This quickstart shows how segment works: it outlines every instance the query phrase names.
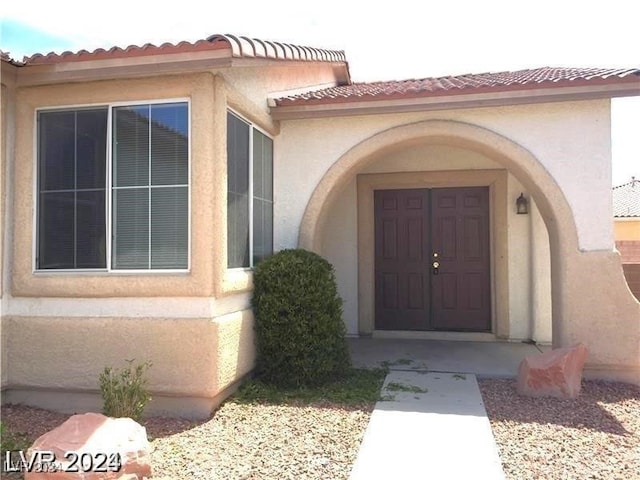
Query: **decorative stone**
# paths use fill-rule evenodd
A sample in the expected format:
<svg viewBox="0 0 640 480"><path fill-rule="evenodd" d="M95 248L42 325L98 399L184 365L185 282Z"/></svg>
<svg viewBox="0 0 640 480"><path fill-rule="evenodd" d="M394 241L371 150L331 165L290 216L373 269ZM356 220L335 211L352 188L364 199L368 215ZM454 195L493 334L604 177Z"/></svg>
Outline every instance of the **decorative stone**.
<svg viewBox="0 0 640 480"><path fill-rule="evenodd" d="M581 343L572 347L560 348L545 352L537 356L526 357L520 364L517 385L517 390L519 394L528 396L537 397L549 396L561 398L577 398L580 392L583 368L588 352L586 346Z"/></svg>
<svg viewBox="0 0 640 480"><path fill-rule="evenodd" d="M61 425L39 437L27 452L27 459L33 458L34 452L52 452L55 456L55 464L62 465L62 471L54 472L30 472L25 474L24 480L140 480L151 477L150 450L145 428L130 418L111 418L95 412L72 416ZM74 472L68 471L77 455L75 466L80 471ZM118 459L122 465L118 470Z"/></svg>

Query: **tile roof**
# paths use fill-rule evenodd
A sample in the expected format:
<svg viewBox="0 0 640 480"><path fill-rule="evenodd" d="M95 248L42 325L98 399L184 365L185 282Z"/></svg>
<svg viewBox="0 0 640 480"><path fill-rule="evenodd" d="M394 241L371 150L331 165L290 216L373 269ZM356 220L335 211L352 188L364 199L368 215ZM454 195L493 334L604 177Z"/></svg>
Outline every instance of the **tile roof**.
<svg viewBox="0 0 640 480"><path fill-rule="evenodd" d="M18 66L22 65L22 63L10 57L9 53L5 52L2 50L0 50L0 60L1 62L5 62L13 65Z"/></svg>
<svg viewBox="0 0 640 480"><path fill-rule="evenodd" d="M107 50L100 48L92 51L82 50L75 52L66 51L60 54L52 52L45 55L38 53L23 59L21 65L35 65L92 60L114 59L178 53L196 52L231 48L233 58L256 58L277 60L326 62L346 62L344 51L331 50L315 48L228 34L216 34L192 43L185 41L176 44L164 43L158 46L148 43L141 46L132 45L125 48L113 47ZM14 63L7 54L3 54L1 60Z"/></svg>
<svg viewBox="0 0 640 480"><path fill-rule="evenodd" d="M613 188L613 211L614 217L640 217L640 181L632 177L631 181Z"/></svg>
<svg viewBox="0 0 640 480"><path fill-rule="evenodd" d="M561 86L576 86L597 83L640 82L640 69L567 68L545 67L541 68L507 72L474 74L396 81L387 81L364 83L353 83L276 99L276 106L286 106L300 104L319 104L374 100L389 100L399 98L408 98L464 94L483 93L489 91L502 91Z"/></svg>

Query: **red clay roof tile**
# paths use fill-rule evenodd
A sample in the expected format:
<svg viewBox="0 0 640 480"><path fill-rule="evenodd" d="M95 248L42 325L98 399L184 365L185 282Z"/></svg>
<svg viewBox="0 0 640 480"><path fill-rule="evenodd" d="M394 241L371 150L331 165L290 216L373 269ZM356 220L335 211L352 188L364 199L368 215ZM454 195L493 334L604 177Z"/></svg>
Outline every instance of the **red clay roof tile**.
<svg viewBox="0 0 640 480"><path fill-rule="evenodd" d="M321 49L227 34L216 34L205 39L199 40L193 43L185 41L176 44L164 43L159 46L148 43L142 46L132 45L125 48L113 47L108 50L100 48L93 51L81 50L77 52L66 51L62 53L36 54L24 58L22 63L27 66L45 64L134 57L203 51L230 48L234 58L255 58L296 61L333 62L347 62L343 51Z"/></svg>
<svg viewBox="0 0 640 480"><path fill-rule="evenodd" d="M520 89L524 87L539 88L575 85L596 82L616 82L623 81L640 82L640 69L567 68L545 67L509 72L471 74L445 77L363 83L356 83L313 91L277 99L275 105L284 106L306 104L318 104L373 100L386 100L400 98L421 97Z"/></svg>

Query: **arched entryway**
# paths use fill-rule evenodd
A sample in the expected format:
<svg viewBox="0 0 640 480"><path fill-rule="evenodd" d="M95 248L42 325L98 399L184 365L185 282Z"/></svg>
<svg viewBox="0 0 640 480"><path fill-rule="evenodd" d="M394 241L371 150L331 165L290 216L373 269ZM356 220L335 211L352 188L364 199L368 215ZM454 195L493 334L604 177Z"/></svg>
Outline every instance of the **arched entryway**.
<svg viewBox="0 0 640 480"><path fill-rule="evenodd" d="M507 171L516 178L535 200L549 233L549 245L551 257L553 292L554 343L559 344L562 337L561 312L562 282L552 274L562 270L562 261L558 253L562 246L577 248L577 235L570 209L562 193L555 182L532 154L514 142L494 132L478 126L460 122L431 120L397 127L379 133L353 147L332 165L316 188L306 208L299 234L299 246L322 252L322 232L333 200L349 182L358 176L358 228L360 233L370 230L372 219L372 190L379 187L390 188L429 186L459 186L490 185L492 197L499 207L494 209L492 215L493 229L492 240L494 261L492 274L494 285L500 285L492 292L496 321L493 330L499 337L508 337L508 286L506 234L507 228L505 210L510 207L505 176ZM418 172L383 176L363 175L368 166L391 153L424 146L436 146L479 155L490 159L502 169L480 169L472 171L441 171L422 174ZM359 235L358 248L359 331L367 331L367 321L371 322L373 305L372 250L371 234Z"/></svg>

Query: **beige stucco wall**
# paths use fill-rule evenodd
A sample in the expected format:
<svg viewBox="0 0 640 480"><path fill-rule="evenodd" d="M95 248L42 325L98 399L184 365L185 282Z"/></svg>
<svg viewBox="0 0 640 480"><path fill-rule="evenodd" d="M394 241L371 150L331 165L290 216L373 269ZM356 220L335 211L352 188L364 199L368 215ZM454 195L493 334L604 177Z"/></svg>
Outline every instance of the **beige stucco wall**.
<svg viewBox="0 0 640 480"><path fill-rule="evenodd" d="M17 93L15 167L13 264L12 287L13 296L28 296L49 297L62 296L95 297L188 296L211 295L213 291L212 267L214 256L208 240L215 234L212 218L215 210L212 187L215 174L214 150L216 142L213 135L214 119L214 80L211 74L185 76L36 87L20 89ZM34 203L35 148L34 144L36 109L42 107L96 104L111 102L157 100L189 97L191 112L191 196L199 200L191 203L191 268L189 274L161 275L154 274L138 275L37 273L33 275Z"/></svg>
<svg viewBox="0 0 640 480"><path fill-rule="evenodd" d="M4 184L6 180L6 139L8 131L7 126L8 89L3 83L0 86L0 373L0 388L4 387L8 381L7 370L1 366L6 365L7 356L6 339L6 335L4 327L4 316L3 312L4 308L4 261L5 211L6 205Z"/></svg>
<svg viewBox="0 0 640 480"><path fill-rule="evenodd" d="M635 240L640 241L640 219L633 218L635 219L614 219L614 236L616 241Z"/></svg>
<svg viewBox="0 0 640 480"><path fill-rule="evenodd" d="M538 343L552 343L551 275L549 234L534 199L530 200L529 208L530 248L529 252L531 257L530 263L531 267L528 278L531 291L531 308L530 319L532 332L530 337Z"/></svg>
<svg viewBox="0 0 640 480"><path fill-rule="evenodd" d="M0 303L3 295L3 287L4 281L3 277L4 271L3 267L4 253L5 211L6 205L4 184L6 179L6 173L5 175L6 165L7 135L8 134L7 121L8 98L9 90L6 85L0 84Z"/></svg>
<svg viewBox="0 0 640 480"><path fill-rule="evenodd" d="M280 98L288 92L305 91L335 85L340 75L341 67L328 64L317 64L305 62L292 63L288 62L270 62L269 69L262 66L240 66L225 70L221 73L226 82L234 88L238 93L258 106L264 114L268 114L269 110L267 98Z"/></svg>
<svg viewBox="0 0 640 480"><path fill-rule="evenodd" d="M8 248L11 231L10 222L13 214L9 209L11 204L10 195L13 187L10 180L12 167L8 160L14 144L15 122L15 92L14 81L15 67L1 61L0 70L0 196L0 363L1 378L0 388L4 388L8 383L8 375L5 367L8 357L7 336L5 327L7 295L9 283L10 263L10 248Z"/></svg>
<svg viewBox="0 0 640 480"><path fill-rule="evenodd" d="M276 209L275 246L283 247L297 244L298 227L306 205L315 187L331 165L354 146L376 134L396 126L432 119L458 121L482 127L508 138L534 154L562 190L575 217L580 250L610 250L613 239L613 228L611 223L610 166L610 117L608 100L587 101L414 113L281 121L281 134L276 140L275 177Z"/></svg>
<svg viewBox="0 0 640 480"><path fill-rule="evenodd" d="M148 373L149 382L148 387L154 399L149 406L148 413L155 414L168 413L199 417L207 416L221 393L250 371L254 359L252 314L250 309L214 318L201 318L45 317L10 317L5 320L6 326L7 346L11 354L7 368L12 388L5 396L5 401L17 398L28 404L71 412L81 408L100 409L98 376L105 366L120 368L126 365L125 360L135 358L136 362L150 361L153 365ZM70 395L69 392L82 393L86 396ZM172 402L172 398L182 398L181 402ZM91 394L92 401L87 401L86 394Z"/></svg>

